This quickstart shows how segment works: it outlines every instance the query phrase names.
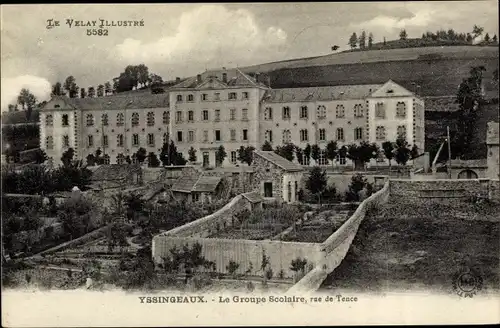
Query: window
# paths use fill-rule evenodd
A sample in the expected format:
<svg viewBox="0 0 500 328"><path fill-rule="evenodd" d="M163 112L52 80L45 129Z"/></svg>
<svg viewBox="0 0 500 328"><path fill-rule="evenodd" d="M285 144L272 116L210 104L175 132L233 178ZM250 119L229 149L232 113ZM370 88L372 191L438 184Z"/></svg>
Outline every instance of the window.
<svg viewBox="0 0 500 328"><path fill-rule="evenodd" d="M234 92L230 92L228 95L228 99L231 100L236 100L237 98L237 94Z"/></svg>
<svg viewBox="0 0 500 328"><path fill-rule="evenodd" d="M104 126L108 126L108 114L102 114L101 119L103 127Z"/></svg>
<svg viewBox="0 0 500 328"><path fill-rule="evenodd" d="M221 141L221 131L219 130L215 130L215 141Z"/></svg>
<svg viewBox="0 0 500 328"><path fill-rule="evenodd" d="M264 197L273 197L273 189L272 182L264 182Z"/></svg>
<svg viewBox="0 0 500 328"><path fill-rule="evenodd" d="M242 120L244 121L248 120L248 109L242 109Z"/></svg>
<svg viewBox="0 0 500 328"><path fill-rule="evenodd" d="M86 117L86 125L89 126L93 126L94 124L94 118L92 114L87 114Z"/></svg>
<svg viewBox="0 0 500 328"><path fill-rule="evenodd" d="M326 129L319 129L319 140L322 141L326 141Z"/></svg>
<svg viewBox="0 0 500 328"><path fill-rule="evenodd" d="M320 150L319 155L319 157L317 163L319 165L328 165L328 159L326 157L326 151L324 150Z"/></svg>
<svg viewBox="0 0 500 328"><path fill-rule="evenodd" d="M182 102L183 100L183 99L182 95L177 95L177 102Z"/></svg>
<svg viewBox="0 0 500 328"><path fill-rule="evenodd" d="M190 93L187 97L187 101L189 102L193 102L194 100L194 96L191 94Z"/></svg>
<svg viewBox="0 0 500 328"><path fill-rule="evenodd" d="M319 105L317 108L317 117L318 119L322 119L326 118L326 107L323 105Z"/></svg>
<svg viewBox="0 0 500 328"><path fill-rule="evenodd" d="M221 110L217 109L215 111L215 116L214 121L220 121L220 111Z"/></svg>
<svg viewBox="0 0 500 328"><path fill-rule="evenodd" d="M54 144L53 139L53 137L51 136L47 136L46 139L46 149L51 149L49 150L53 149Z"/></svg>
<svg viewBox="0 0 500 328"><path fill-rule="evenodd" d="M345 116L345 109L343 105L337 105L336 108L336 118L344 118Z"/></svg>
<svg viewBox="0 0 500 328"><path fill-rule="evenodd" d="M188 110L188 121L190 122L194 121L194 111L190 110L189 112Z"/></svg>
<svg viewBox="0 0 500 328"><path fill-rule="evenodd" d="M169 140L169 135L168 133L164 133L163 136L163 144L168 144Z"/></svg>
<svg viewBox="0 0 500 328"><path fill-rule="evenodd" d="M230 110L230 120L235 120L236 118L236 109L232 108Z"/></svg>
<svg viewBox="0 0 500 328"><path fill-rule="evenodd" d="M248 131L249 130L245 129L242 131L243 133L242 132L243 136L243 140L246 141L248 140Z"/></svg>
<svg viewBox="0 0 500 328"><path fill-rule="evenodd" d="M354 107L354 117L363 117L364 113L363 112L363 105L359 104L356 104Z"/></svg>
<svg viewBox="0 0 500 328"><path fill-rule="evenodd" d="M177 140L178 142L182 142L183 140L183 135L182 131L178 131L177 134Z"/></svg>
<svg viewBox="0 0 500 328"><path fill-rule="evenodd" d="M273 109L270 107L266 107L264 113L264 119L267 120L272 120L273 118Z"/></svg>
<svg viewBox="0 0 500 328"><path fill-rule="evenodd" d="M147 126L154 126L155 122L155 119L154 112L148 112L147 115Z"/></svg>
<svg viewBox="0 0 500 328"><path fill-rule="evenodd" d="M194 142L194 131L188 131L188 142Z"/></svg>
<svg viewBox="0 0 500 328"><path fill-rule="evenodd" d="M220 93L215 93L214 96L214 100L216 101L220 101Z"/></svg>
<svg viewBox="0 0 500 328"><path fill-rule="evenodd" d="M376 118L385 118L385 108L383 103L381 102L377 103L376 102L375 109L375 114Z"/></svg>
<svg viewBox="0 0 500 328"><path fill-rule="evenodd" d="M203 160L203 167L206 167L210 165L209 156L209 152L203 152L202 156Z"/></svg>
<svg viewBox="0 0 500 328"><path fill-rule="evenodd" d="M269 142L270 143L274 142L273 141L273 137L272 130L266 130L265 135L265 140Z"/></svg>
<svg viewBox="0 0 500 328"><path fill-rule="evenodd" d="M231 157L230 155L231 161L231 163L235 164L237 160L237 152L235 151L231 151Z"/></svg>
<svg viewBox="0 0 500 328"><path fill-rule="evenodd" d="M208 131L206 130L204 131L203 132L203 140L204 142L208 142Z"/></svg>
<svg viewBox="0 0 500 328"><path fill-rule="evenodd" d="M132 145L135 146L139 146L139 135L137 134L133 134L132 137Z"/></svg>
<svg viewBox="0 0 500 328"><path fill-rule="evenodd" d="M176 123L178 123L182 122L182 111L176 111Z"/></svg>
<svg viewBox="0 0 500 328"><path fill-rule="evenodd" d="M62 115L62 126L68 126L69 124L69 118L67 114L63 114L65 115Z"/></svg>
<svg viewBox="0 0 500 328"><path fill-rule="evenodd" d="M94 140L93 135L88 135L87 144L88 147L93 147L94 143Z"/></svg>
<svg viewBox="0 0 500 328"><path fill-rule="evenodd" d="M300 109L300 118L303 119L307 119L308 117L308 107L306 106L301 106Z"/></svg>
<svg viewBox="0 0 500 328"><path fill-rule="evenodd" d="M53 126L53 116L49 114L48 116L47 114L45 120L46 126Z"/></svg>
<svg viewBox="0 0 500 328"><path fill-rule="evenodd" d="M402 125L403 126L398 126L397 129L397 133L399 139L400 137L406 140L407 136L407 133L406 126Z"/></svg>
<svg viewBox="0 0 500 328"><path fill-rule="evenodd" d="M248 92L243 92L242 95L242 99L248 99L249 97L249 96Z"/></svg>
<svg viewBox="0 0 500 328"><path fill-rule="evenodd" d="M381 126L377 126L376 129L376 140L385 140L385 127Z"/></svg>
<svg viewBox="0 0 500 328"><path fill-rule="evenodd" d="M107 154L106 153L103 157L103 160L105 165L109 165L110 163L110 156Z"/></svg>
<svg viewBox="0 0 500 328"><path fill-rule="evenodd" d="M155 146L155 141L154 134L150 133L147 136L147 140L148 146L152 147Z"/></svg>
<svg viewBox="0 0 500 328"><path fill-rule="evenodd" d="M230 131L230 139L231 141L235 141L236 139L236 130L232 129Z"/></svg>
<svg viewBox="0 0 500 328"><path fill-rule="evenodd" d="M291 131L289 130L284 130L283 133L283 144L287 144L291 142Z"/></svg>
<svg viewBox="0 0 500 328"><path fill-rule="evenodd" d="M117 135L117 146L119 147L123 147L124 143L124 136L122 134L118 134L120 135Z"/></svg>
<svg viewBox="0 0 500 328"><path fill-rule="evenodd" d="M164 125L168 125L170 120L170 116L168 111L164 111L162 115L163 123Z"/></svg>
<svg viewBox="0 0 500 328"><path fill-rule="evenodd" d="M359 140L363 139L363 128L359 127L354 129L355 140Z"/></svg>
<svg viewBox="0 0 500 328"><path fill-rule="evenodd" d="M121 165L124 164L125 159L123 154L119 153L121 154L118 154L116 158L117 164Z"/></svg>
<svg viewBox="0 0 500 328"><path fill-rule="evenodd" d="M69 137L68 135L64 135L63 138L63 147L68 147L70 146Z"/></svg>
<svg viewBox="0 0 500 328"><path fill-rule="evenodd" d="M338 155L337 157L337 161L338 161L340 165L345 165L346 163L346 157Z"/></svg>
<svg viewBox="0 0 500 328"><path fill-rule="evenodd" d="M399 118L405 118L406 116L406 104L403 102L398 102L396 105L396 116Z"/></svg>
<svg viewBox="0 0 500 328"><path fill-rule="evenodd" d="M123 126L124 124L124 114L122 113L118 113L117 116L117 120L116 118L117 122L117 126Z"/></svg>
<svg viewBox="0 0 500 328"><path fill-rule="evenodd" d="M202 120L204 121L208 121L209 117L208 110L203 110L202 113Z"/></svg>
<svg viewBox="0 0 500 328"><path fill-rule="evenodd" d="M208 95L204 93L204 94L201 95L201 101L207 101L208 97Z"/></svg>
<svg viewBox="0 0 500 328"><path fill-rule="evenodd" d="M285 119L290 119L290 107L287 106L282 108L282 118Z"/></svg>
<svg viewBox="0 0 500 328"><path fill-rule="evenodd" d="M103 135L102 138L102 145L103 147L107 147L108 145L108 137L107 135Z"/></svg>
<svg viewBox="0 0 500 328"><path fill-rule="evenodd" d="M337 128L337 132L336 130L337 136L337 140L339 140L343 141L344 139L344 132L343 128Z"/></svg>
<svg viewBox="0 0 500 328"><path fill-rule="evenodd" d="M132 113L131 121L131 125L134 126L138 126L139 124L139 114L137 112L133 112L135 113Z"/></svg>
<svg viewBox="0 0 500 328"><path fill-rule="evenodd" d="M308 141L308 131L307 129L304 129L300 130L300 141Z"/></svg>

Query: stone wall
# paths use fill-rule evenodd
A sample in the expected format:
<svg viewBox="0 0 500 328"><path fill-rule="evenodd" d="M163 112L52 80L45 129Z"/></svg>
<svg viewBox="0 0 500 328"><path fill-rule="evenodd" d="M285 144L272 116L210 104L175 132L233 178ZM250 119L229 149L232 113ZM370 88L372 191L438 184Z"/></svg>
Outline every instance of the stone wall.
<svg viewBox="0 0 500 328"><path fill-rule="evenodd" d="M390 192L401 197L430 198L446 198L469 197L473 196L482 197L489 197L489 191L490 179L474 179L452 180L445 179L441 180L390 180Z"/></svg>
<svg viewBox="0 0 500 328"><path fill-rule="evenodd" d="M489 187L489 199L493 201L500 202L500 180L496 179L494 180L490 180Z"/></svg>
<svg viewBox="0 0 500 328"><path fill-rule="evenodd" d="M283 169L259 156L254 156L252 166L254 170L253 183L253 190L257 191L264 196L264 182L271 182L273 189L272 194L274 199L283 200L282 194L283 176Z"/></svg>

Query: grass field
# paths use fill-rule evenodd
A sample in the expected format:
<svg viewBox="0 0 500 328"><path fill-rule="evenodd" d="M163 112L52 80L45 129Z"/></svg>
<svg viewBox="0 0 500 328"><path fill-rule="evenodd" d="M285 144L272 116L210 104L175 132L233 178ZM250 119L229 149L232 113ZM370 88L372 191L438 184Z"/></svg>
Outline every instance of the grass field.
<svg viewBox="0 0 500 328"><path fill-rule="evenodd" d="M500 280L499 256L500 252L500 220L498 216L500 205L463 202L456 201L447 203L429 201L424 203L417 201L390 200L388 204L365 218L355 239L344 261L323 283L322 290L352 290L360 292L384 292L400 290L426 291L450 294L456 292L453 288L454 275L465 268L476 270L483 279L482 293L498 292Z"/></svg>

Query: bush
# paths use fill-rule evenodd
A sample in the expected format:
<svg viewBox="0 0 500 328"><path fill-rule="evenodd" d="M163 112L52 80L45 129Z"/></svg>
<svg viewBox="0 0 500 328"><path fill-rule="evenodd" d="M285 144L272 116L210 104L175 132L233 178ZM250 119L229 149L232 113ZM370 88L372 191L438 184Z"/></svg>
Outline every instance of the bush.
<svg viewBox="0 0 500 328"><path fill-rule="evenodd" d="M235 262L231 260L227 266L226 265L226 270L227 270L229 275L234 276L239 267L239 263Z"/></svg>

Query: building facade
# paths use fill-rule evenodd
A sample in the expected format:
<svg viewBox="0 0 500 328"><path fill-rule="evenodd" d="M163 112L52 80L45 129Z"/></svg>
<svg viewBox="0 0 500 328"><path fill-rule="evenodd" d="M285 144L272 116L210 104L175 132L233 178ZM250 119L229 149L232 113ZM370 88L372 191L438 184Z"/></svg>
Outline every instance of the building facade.
<svg viewBox="0 0 500 328"><path fill-rule="evenodd" d="M364 141L381 144L385 141L395 141L398 135L404 135L409 143L417 146L421 153L424 148L424 103L422 99L392 81L380 84L274 89L237 69L227 73L196 76L176 84L164 94L145 94L134 96L112 96L97 98L73 98L57 97L48 102L42 111L40 128L41 146L47 153L48 157L59 163L63 152L72 146L77 157L83 159L100 148L107 163L122 163L125 156L132 156L141 147L158 155L164 142L173 140L178 150L188 160L191 147L196 151L196 162L211 167L216 166L216 151L222 144L227 154L222 166L238 166L238 148L251 146L258 150L267 141L274 147L292 143L300 147L316 144L323 150L329 141L336 141L339 146ZM322 150L317 164L307 158L305 164L327 165L327 161ZM349 160L338 157L338 165L350 165Z"/></svg>

